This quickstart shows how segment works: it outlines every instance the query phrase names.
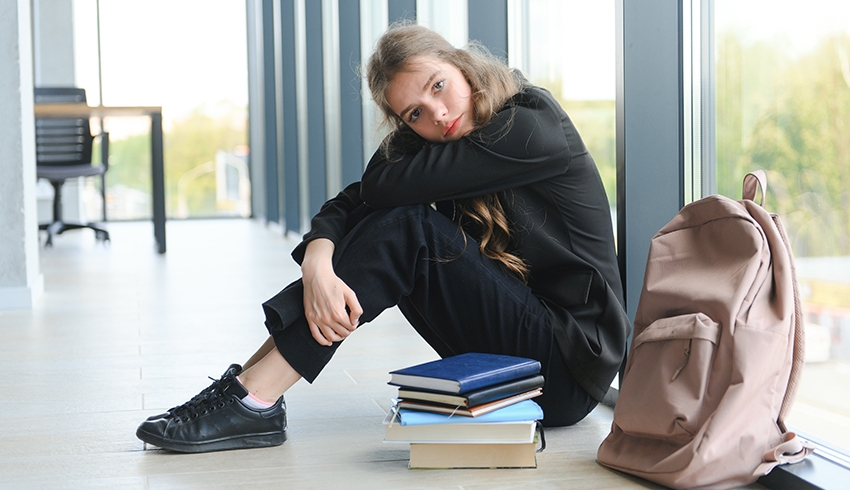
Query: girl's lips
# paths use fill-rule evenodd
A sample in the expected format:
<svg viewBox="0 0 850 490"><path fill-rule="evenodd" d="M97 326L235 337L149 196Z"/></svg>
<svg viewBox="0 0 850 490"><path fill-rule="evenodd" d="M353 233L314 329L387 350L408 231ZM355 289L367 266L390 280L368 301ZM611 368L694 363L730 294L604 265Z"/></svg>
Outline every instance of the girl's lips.
<svg viewBox="0 0 850 490"><path fill-rule="evenodd" d="M449 137L453 135L457 131L460 122L461 116L459 116L448 124L444 132L444 137Z"/></svg>

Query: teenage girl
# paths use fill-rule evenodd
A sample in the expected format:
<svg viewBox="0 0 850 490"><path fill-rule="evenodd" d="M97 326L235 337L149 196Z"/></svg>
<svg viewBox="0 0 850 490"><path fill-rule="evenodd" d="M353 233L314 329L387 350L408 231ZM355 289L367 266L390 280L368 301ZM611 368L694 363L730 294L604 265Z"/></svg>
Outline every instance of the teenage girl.
<svg viewBox="0 0 850 490"><path fill-rule="evenodd" d="M546 382L538 402L544 410L544 426L572 425L586 416L603 398L623 359L630 325L624 310L609 208L598 170L572 122L549 92L530 83L477 45L458 50L432 30L413 25L391 27L379 40L366 68L369 88L391 131L370 161L362 177L324 205L292 255L302 268L302 277L263 304L269 338L243 366L232 364L221 378L186 403L143 421L136 433L141 440L169 450L193 452L277 445L286 439L284 392L301 378L313 382L343 340L386 309L397 305L412 327L443 357L469 352L488 352L539 359Z"/></svg>

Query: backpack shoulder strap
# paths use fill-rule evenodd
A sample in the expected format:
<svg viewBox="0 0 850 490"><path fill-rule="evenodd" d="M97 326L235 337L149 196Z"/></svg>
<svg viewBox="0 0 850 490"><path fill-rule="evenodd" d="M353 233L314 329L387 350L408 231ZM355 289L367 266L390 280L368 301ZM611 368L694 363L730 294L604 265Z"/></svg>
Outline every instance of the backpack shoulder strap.
<svg viewBox="0 0 850 490"><path fill-rule="evenodd" d="M790 243L779 216L771 213L771 217L784 246L784 251L789 258L790 270L793 291L794 311L793 319L794 325L792 364L788 382L777 420L778 425L783 434L782 442L765 453L762 464L754 472L754 476L761 476L770 472L773 467L783 464L799 462L813 452L814 448L812 444L796 436L793 432L789 432L785 424L785 419L792 405L801 378L805 352L804 323L800 301L800 295L797 280L795 263ZM766 174L762 169L746 174L743 184L742 199L754 201L760 187L761 191L760 199L756 204L763 206L767 188L767 181Z"/></svg>
<svg viewBox="0 0 850 490"><path fill-rule="evenodd" d="M794 339L792 365L788 384L777 421L781 430L786 431L785 420L793 402L801 378L804 361L805 345L804 327L799 288L796 275L796 268L788 239L783 226L778 217L774 215L773 218L786 249L790 260L790 268L793 288L794 308Z"/></svg>
<svg viewBox="0 0 850 490"><path fill-rule="evenodd" d="M784 250L789 259L794 301L794 321L793 354L791 372L777 421L782 431L788 432L784 422L794 400L802 372L805 348L804 325L794 259L790 243L781 221L777 215L771 213L771 218L781 238ZM767 191L767 177L764 170L759 169L745 175L743 182L742 199L754 201L759 189L762 189L757 204L762 207Z"/></svg>

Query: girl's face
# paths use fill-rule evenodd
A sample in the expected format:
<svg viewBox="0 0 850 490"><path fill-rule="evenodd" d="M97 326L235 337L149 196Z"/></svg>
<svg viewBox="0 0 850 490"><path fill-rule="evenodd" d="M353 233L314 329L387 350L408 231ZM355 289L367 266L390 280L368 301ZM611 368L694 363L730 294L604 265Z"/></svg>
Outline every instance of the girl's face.
<svg viewBox="0 0 850 490"><path fill-rule="evenodd" d="M474 128L473 120L472 89L463 74L453 65L430 56L420 56L410 60L410 70L397 73L391 81L386 93L386 98L392 110L412 129L420 136L430 142L437 143L457 140L471 132Z"/></svg>

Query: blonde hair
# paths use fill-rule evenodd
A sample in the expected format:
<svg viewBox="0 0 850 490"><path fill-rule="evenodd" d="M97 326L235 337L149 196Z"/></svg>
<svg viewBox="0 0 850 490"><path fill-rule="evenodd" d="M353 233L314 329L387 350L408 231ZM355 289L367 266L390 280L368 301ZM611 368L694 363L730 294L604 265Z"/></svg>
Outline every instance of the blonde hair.
<svg viewBox="0 0 850 490"><path fill-rule="evenodd" d="M486 125L499 110L518 92L523 89L523 82L511 72L504 62L490 53L485 47L473 42L464 49L457 49L437 33L425 27L407 23L394 24L379 38L375 51L367 62L367 80L373 100L382 112L385 124L389 126L391 137L385 138L381 150L389 157L391 153L390 143L405 126L404 121L392 110L386 97L387 91L395 75L411 69L411 62L415 57L428 56L453 65L464 75L472 90L473 123L475 129L470 137ZM496 194L458 200L462 216L466 216L482 230L479 247L482 254L499 262L523 280L527 280L528 268L521 258L507 250L510 245L510 228L503 206Z"/></svg>

